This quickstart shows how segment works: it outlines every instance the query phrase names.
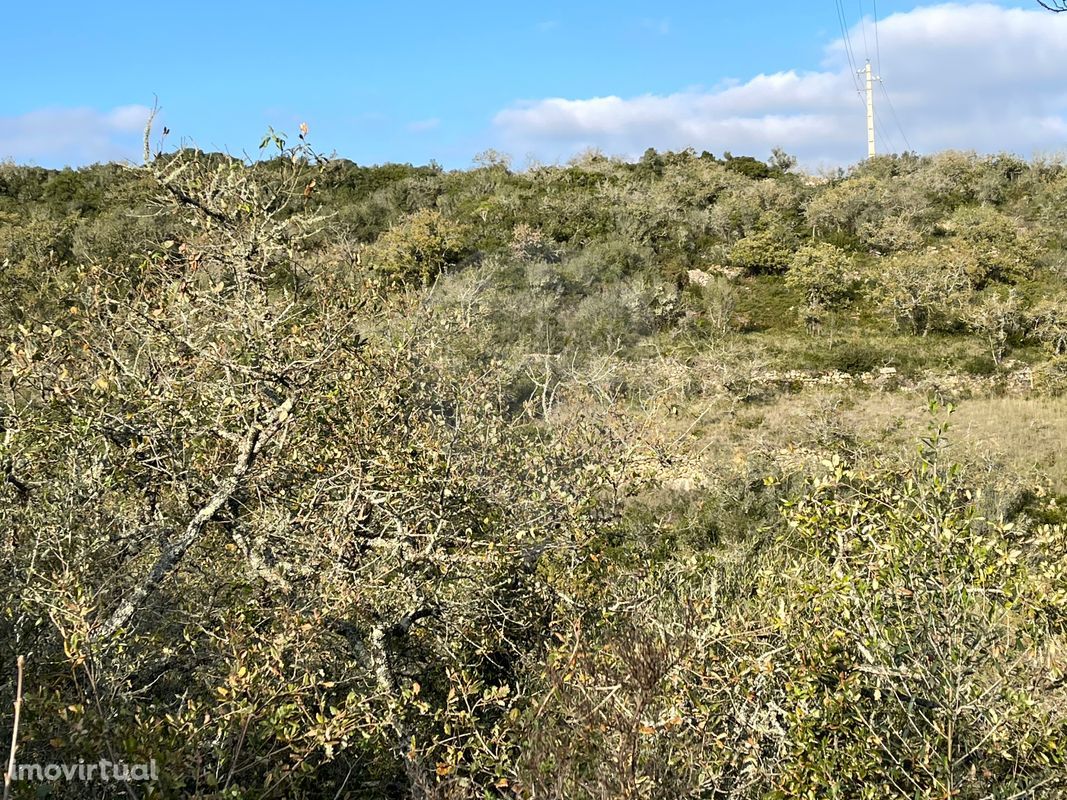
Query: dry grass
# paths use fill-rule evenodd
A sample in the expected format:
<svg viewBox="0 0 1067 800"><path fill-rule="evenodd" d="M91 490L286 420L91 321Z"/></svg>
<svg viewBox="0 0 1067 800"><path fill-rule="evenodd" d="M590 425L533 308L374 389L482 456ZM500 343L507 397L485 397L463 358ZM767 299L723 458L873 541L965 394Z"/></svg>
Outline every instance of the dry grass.
<svg viewBox="0 0 1067 800"><path fill-rule="evenodd" d="M813 454L838 451L842 445L873 454L906 456L915 452L919 438L929 433L933 423L925 396L913 393L814 388L753 405L735 404L722 398L708 398L664 409L649 426L658 431L661 445L671 445L694 467L701 463L710 473L720 470L725 462L739 463L756 452L803 451ZM950 421L948 437L953 458L994 475L1047 479L1056 493L1067 493L1067 397L978 397L960 401Z"/></svg>

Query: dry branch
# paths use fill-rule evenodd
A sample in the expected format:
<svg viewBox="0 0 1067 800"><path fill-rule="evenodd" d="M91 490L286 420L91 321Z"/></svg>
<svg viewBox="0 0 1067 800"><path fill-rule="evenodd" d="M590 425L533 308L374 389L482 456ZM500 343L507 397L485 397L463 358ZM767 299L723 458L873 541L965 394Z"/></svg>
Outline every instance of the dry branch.
<svg viewBox="0 0 1067 800"><path fill-rule="evenodd" d="M145 578L94 632L92 638L97 641L105 639L127 624L144 600L178 565L190 547L199 540L206 526L233 495L252 466L256 456L265 444L271 440L284 424L293 406L294 400L290 397L266 416L263 421L251 427L243 439L231 474L225 478L214 494L197 512L187 526L184 533L166 546Z"/></svg>
<svg viewBox="0 0 1067 800"><path fill-rule="evenodd" d="M25 660L24 655L19 655L17 661L17 686L14 704L14 713L12 734L7 769L4 776L4 783L3 800L8 800L15 771L18 735L23 695L23 680Z"/></svg>

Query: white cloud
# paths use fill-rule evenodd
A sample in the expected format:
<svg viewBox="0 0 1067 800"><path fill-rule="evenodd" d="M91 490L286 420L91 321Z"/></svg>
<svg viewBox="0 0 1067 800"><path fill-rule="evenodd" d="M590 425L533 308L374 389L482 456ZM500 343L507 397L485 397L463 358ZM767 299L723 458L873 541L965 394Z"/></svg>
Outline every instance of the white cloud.
<svg viewBox="0 0 1067 800"><path fill-rule="evenodd" d="M36 110L17 116L0 116L0 159L9 158L19 162L56 166L138 158L141 152L143 128L150 112L149 108L139 105L126 105L103 111L90 108L49 108Z"/></svg>
<svg viewBox="0 0 1067 800"><path fill-rule="evenodd" d="M923 153L953 147L984 151L1047 152L1067 148L1067 72L1067 17L1036 10L1008 9L985 3L948 3L895 14L879 21L881 71L910 146ZM808 166L854 162L866 154L865 116L842 40L829 45L821 69L759 75L745 82L726 82L710 89L681 91L673 94L579 99L551 98L518 103L499 112L493 120L500 147L552 160L588 147L599 147L610 153L635 156L648 147L679 149L686 147L766 156L777 145L799 155ZM903 150L904 141L884 94L878 90L876 95L883 149ZM862 62L863 31L857 27L850 36L856 57ZM874 47L868 20L868 42Z"/></svg>

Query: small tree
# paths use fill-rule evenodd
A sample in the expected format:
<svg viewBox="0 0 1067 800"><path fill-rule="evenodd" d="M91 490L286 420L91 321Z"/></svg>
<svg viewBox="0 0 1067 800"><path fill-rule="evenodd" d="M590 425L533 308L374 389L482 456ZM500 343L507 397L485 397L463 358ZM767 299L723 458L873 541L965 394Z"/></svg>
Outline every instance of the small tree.
<svg viewBox="0 0 1067 800"><path fill-rule="evenodd" d="M1046 300L1036 306L1030 317L1030 335L1041 343L1047 351L1057 356L1067 354L1067 305L1061 300Z"/></svg>
<svg viewBox="0 0 1067 800"><path fill-rule="evenodd" d="M422 209L411 214L383 233L365 252L365 261L392 282L427 285L443 270L460 262L465 255L466 227L445 217L438 210Z"/></svg>
<svg viewBox="0 0 1067 800"><path fill-rule="evenodd" d="M734 244L729 253L729 260L731 264L754 273L777 272L784 270L790 262L798 240L793 232L781 225L774 225L767 229L747 236Z"/></svg>
<svg viewBox="0 0 1067 800"><path fill-rule="evenodd" d="M955 263L942 261L942 254L934 248L919 254L898 255L881 261L875 280L875 294L884 309L894 316L899 326L915 334L924 336L932 330L945 330L957 324L960 310L970 288L966 275Z"/></svg>
<svg viewBox="0 0 1067 800"><path fill-rule="evenodd" d="M855 278L851 268L851 259L845 251L829 243L818 243L802 247L794 254L785 277L786 284L802 292L809 307L815 311L831 308L841 303L850 295Z"/></svg>
<svg viewBox="0 0 1067 800"><path fill-rule="evenodd" d="M1038 250L1032 237L1005 214L989 206L972 206L959 209L940 226L948 234L951 247L965 262L967 275L978 289L990 281L1011 282L1031 276L1038 257Z"/></svg>
<svg viewBox="0 0 1067 800"><path fill-rule="evenodd" d="M1009 346L1022 333L1024 320L1022 305L1014 290L1010 289L1003 297L998 293L988 293L977 303L968 304L965 317L969 328L983 336L986 340L995 363L1000 364Z"/></svg>

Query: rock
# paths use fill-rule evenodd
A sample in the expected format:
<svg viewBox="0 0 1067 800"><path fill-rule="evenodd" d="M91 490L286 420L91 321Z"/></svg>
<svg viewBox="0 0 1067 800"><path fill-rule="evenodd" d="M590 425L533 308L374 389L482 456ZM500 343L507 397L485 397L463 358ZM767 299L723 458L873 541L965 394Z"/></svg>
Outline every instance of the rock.
<svg viewBox="0 0 1067 800"><path fill-rule="evenodd" d="M708 285L711 278L711 274L699 269L690 269L687 274L689 282L694 285L703 287Z"/></svg>

